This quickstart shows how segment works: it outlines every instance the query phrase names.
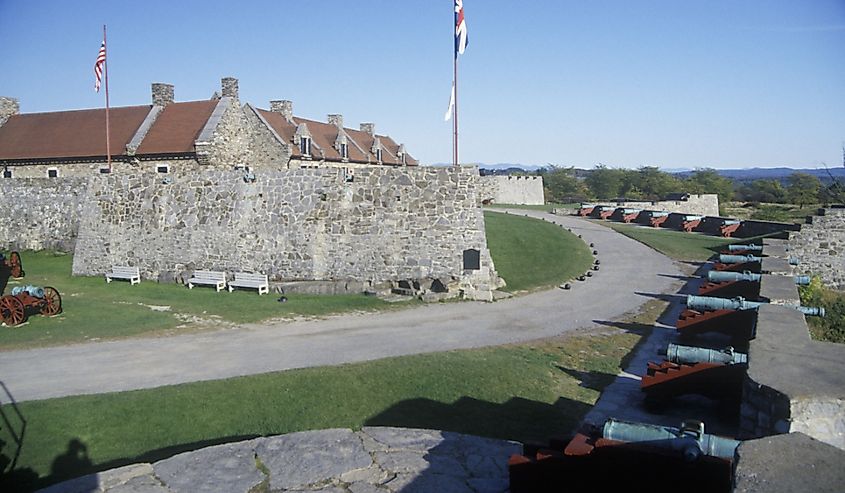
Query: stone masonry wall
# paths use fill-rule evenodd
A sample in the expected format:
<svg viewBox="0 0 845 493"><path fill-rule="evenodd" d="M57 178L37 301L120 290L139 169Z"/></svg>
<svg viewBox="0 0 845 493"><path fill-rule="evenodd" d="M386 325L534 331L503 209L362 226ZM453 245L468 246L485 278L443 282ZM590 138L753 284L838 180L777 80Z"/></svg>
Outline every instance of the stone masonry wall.
<svg viewBox="0 0 845 493"><path fill-rule="evenodd" d="M812 216L802 227L800 231L791 233L789 237L789 251L791 255L797 257L800 263L797 269L802 274L820 276L826 286L840 290L845 290L845 209L823 209L823 215Z"/></svg>
<svg viewBox="0 0 845 493"><path fill-rule="evenodd" d="M50 179L46 178L33 178L14 180L0 180L0 250L53 249L69 252L73 249L76 240L79 220L86 189L87 179L75 178Z"/></svg>
<svg viewBox="0 0 845 493"><path fill-rule="evenodd" d="M228 107L221 117L209 141L194 143L198 159L201 164L207 164L225 167L247 165L251 159L250 144L250 133L246 131L247 123L245 114L237 99L230 98ZM201 134L198 140L203 138Z"/></svg>
<svg viewBox="0 0 845 493"><path fill-rule="evenodd" d="M243 109L246 127L250 135L250 147L249 151L250 155L248 165L252 168L281 170L288 168L288 162L290 158L290 153L288 149L278 141L268 128L259 118L259 117L249 106Z"/></svg>
<svg viewBox="0 0 845 493"><path fill-rule="evenodd" d="M77 275L99 275L116 265L140 266L143 278L170 280L187 270L202 269L262 272L277 280L364 280L375 281L430 278L473 278L477 284L492 276L493 268L486 242L482 212L477 204L477 168L372 168L357 170L351 184L340 169L296 169L258 173L256 182L245 183L241 173L233 170L209 169L191 173L172 172L170 185L148 174L99 176L91 179L74 257L73 273ZM480 250L482 271L463 272L462 258L465 249Z"/></svg>
<svg viewBox="0 0 845 493"><path fill-rule="evenodd" d="M719 216L719 210L718 195L714 194L690 194L687 201L659 201L649 202L639 201L611 203L606 203L600 202L596 205L613 205L617 207L640 209L645 210L668 211L676 213L706 216Z"/></svg>
<svg viewBox="0 0 845 493"><path fill-rule="evenodd" d="M545 203L542 177L538 176L482 176L481 181L481 187L482 193L480 197L481 201L486 203L526 205L541 205Z"/></svg>

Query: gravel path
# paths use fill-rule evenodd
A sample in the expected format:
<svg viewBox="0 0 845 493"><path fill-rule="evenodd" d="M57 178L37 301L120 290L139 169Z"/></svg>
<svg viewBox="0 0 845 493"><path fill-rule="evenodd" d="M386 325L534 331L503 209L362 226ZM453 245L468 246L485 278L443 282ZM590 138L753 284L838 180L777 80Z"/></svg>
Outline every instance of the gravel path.
<svg viewBox="0 0 845 493"><path fill-rule="evenodd" d="M474 302L437 304L402 311L374 314L338 316L314 321L285 321L268 324L248 324L232 329L159 338L145 338L0 353L0 379L17 401L138 389L299 368L364 361L394 356L495 345L554 336L577 329L602 326L598 321L609 321L638 308L655 294L677 292L682 273L670 259L637 242L600 225L573 216L559 216L533 211L510 211L558 223L596 245L602 269L585 282L574 281L572 290L555 289L491 303Z"/></svg>

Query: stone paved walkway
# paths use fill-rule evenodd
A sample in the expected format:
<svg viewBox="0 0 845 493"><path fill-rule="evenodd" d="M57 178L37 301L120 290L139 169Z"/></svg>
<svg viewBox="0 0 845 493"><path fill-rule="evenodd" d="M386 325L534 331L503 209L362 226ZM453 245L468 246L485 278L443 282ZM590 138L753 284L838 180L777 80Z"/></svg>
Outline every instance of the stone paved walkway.
<svg viewBox="0 0 845 493"><path fill-rule="evenodd" d="M185 453L154 463L136 464L75 479L41 490L46 493L193 493L212 492L241 493L256 492L319 491L325 493L433 492L444 493L505 492L508 487L507 461L510 455L521 452L521 444L441 431L379 427L366 427L356 433L345 428L296 433L220 445Z"/></svg>
<svg viewBox="0 0 845 493"><path fill-rule="evenodd" d="M363 361L395 356L496 345L556 336L568 331L599 327L637 308L657 294L676 292L681 272L671 260L641 244L600 225L572 216L559 216L533 211L512 211L554 222L581 235L586 242L595 244L602 269L585 282L574 282L572 290L555 289L491 303L457 303L435 304L413 309L375 314L338 316L309 321L287 321L246 325L233 329L157 338L143 338L0 353L0 378L16 401L22 401L72 395L111 392L309 367Z"/></svg>

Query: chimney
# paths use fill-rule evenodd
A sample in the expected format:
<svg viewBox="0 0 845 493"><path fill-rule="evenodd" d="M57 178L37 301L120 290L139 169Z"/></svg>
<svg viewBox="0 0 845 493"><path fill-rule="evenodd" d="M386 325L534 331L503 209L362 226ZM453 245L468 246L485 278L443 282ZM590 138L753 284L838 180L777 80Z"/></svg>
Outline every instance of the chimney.
<svg viewBox="0 0 845 493"><path fill-rule="evenodd" d="M238 93L238 79L231 77L226 77L221 79L221 91L223 97L230 97L236 100L239 98Z"/></svg>
<svg viewBox="0 0 845 493"><path fill-rule="evenodd" d="M288 121L293 121L292 108L292 101L288 100L275 100L270 102L270 110L273 112L279 113Z"/></svg>
<svg viewBox="0 0 845 493"><path fill-rule="evenodd" d="M361 123L360 126L360 131L365 132L372 136L374 135L374 123Z"/></svg>
<svg viewBox="0 0 845 493"><path fill-rule="evenodd" d="M151 89L152 93L152 104L158 106L164 107L174 102L174 87L172 84L160 83L152 83Z"/></svg>
<svg viewBox="0 0 845 493"><path fill-rule="evenodd" d="M343 129L343 116L339 114L329 114L328 116L327 114L327 119L328 123L335 126L339 129Z"/></svg>
<svg viewBox="0 0 845 493"><path fill-rule="evenodd" d="M19 104L18 100L13 98L0 96L0 126L2 126L10 117L19 113Z"/></svg>

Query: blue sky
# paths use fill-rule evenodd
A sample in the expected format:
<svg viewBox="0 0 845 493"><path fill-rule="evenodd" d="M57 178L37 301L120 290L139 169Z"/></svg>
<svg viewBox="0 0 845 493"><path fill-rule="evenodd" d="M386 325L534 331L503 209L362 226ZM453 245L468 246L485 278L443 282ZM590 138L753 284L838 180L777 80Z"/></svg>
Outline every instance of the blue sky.
<svg viewBox="0 0 845 493"><path fill-rule="evenodd" d="M600 163L611 166L711 167L720 168L789 166L799 168L842 166L842 146L845 139L845 0L645 1L546 1L464 0L470 44L460 61L459 98L462 162L572 165L588 168ZM103 106L103 97L93 91L93 67L105 23L108 27L111 106L148 104L151 82L174 83L177 101L205 99L218 89L221 76L238 77L241 100L266 109L270 99L291 99L297 116L323 120L328 113L343 113L347 127L373 120L377 130L405 143L410 153L426 164L451 161L451 124L444 121L452 75L452 9L450 0L421 0L201 1L74 1L0 0L0 95L19 98L23 113Z"/></svg>

